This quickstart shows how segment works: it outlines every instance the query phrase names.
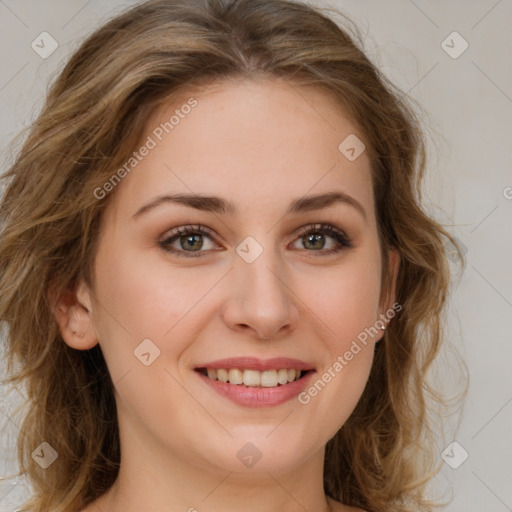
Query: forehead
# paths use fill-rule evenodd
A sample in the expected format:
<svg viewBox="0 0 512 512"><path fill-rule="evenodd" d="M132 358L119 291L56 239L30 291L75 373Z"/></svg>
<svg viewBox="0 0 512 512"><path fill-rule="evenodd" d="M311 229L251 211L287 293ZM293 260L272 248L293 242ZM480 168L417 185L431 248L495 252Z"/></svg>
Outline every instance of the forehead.
<svg viewBox="0 0 512 512"><path fill-rule="evenodd" d="M347 158L346 141L359 143L358 152L365 143L364 136L346 114L340 104L322 89L310 86L300 86L284 80L262 80L219 81L202 88L183 89L175 93L158 107L147 120L139 145L137 162L115 190L114 207L117 211L120 205L133 205L132 210L146 200L165 193L194 193L223 196L240 205L249 205L262 211L269 208L269 203L287 206L292 198L337 189L354 196L370 212L374 210L369 156L365 150L355 159Z"/></svg>

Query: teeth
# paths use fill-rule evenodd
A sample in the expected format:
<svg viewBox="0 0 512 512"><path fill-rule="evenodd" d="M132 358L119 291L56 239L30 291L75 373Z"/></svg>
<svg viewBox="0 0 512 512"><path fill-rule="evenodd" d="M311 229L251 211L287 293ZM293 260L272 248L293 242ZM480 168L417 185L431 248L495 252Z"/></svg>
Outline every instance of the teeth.
<svg viewBox="0 0 512 512"><path fill-rule="evenodd" d="M252 387L274 387L287 384L299 379L301 375L301 370L291 369L268 370L262 371L247 369L243 370L235 368L233 369L207 369L206 373L209 378L213 380L217 380L221 382Z"/></svg>
<svg viewBox="0 0 512 512"><path fill-rule="evenodd" d="M284 369L280 369L277 373L277 379L279 384L283 385L288 383L288 370Z"/></svg>
<svg viewBox="0 0 512 512"><path fill-rule="evenodd" d="M229 383L239 385L243 383L243 374L241 370L237 369L230 369L229 372Z"/></svg>
<svg viewBox="0 0 512 512"><path fill-rule="evenodd" d="M260 386L261 379L260 374L260 372L255 370L244 370L243 375L243 381L244 385L249 386Z"/></svg>
<svg viewBox="0 0 512 512"><path fill-rule="evenodd" d="M225 369L218 369L217 372L217 379L220 381L225 383L228 382L229 378L229 374L228 373Z"/></svg>
<svg viewBox="0 0 512 512"><path fill-rule="evenodd" d="M271 370L269 371L265 371L261 373L261 386L264 387L273 387L277 386L278 382L277 371L275 370Z"/></svg>

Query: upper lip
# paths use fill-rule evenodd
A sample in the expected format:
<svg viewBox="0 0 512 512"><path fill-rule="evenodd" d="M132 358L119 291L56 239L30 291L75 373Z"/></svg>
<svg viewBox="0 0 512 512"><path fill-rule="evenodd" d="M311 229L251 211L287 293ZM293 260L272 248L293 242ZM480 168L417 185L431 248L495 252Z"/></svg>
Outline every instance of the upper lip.
<svg viewBox="0 0 512 512"><path fill-rule="evenodd" d="M285 369L312 370L314 369L312 365L306 362L296 359L283 357L279 357L263 360L252 357L239 357L235 358L227 358L201 364L195 367L197 369L201 368L220 369L235 369L233 368L243 369L260 370L258 371Z"/></svg>

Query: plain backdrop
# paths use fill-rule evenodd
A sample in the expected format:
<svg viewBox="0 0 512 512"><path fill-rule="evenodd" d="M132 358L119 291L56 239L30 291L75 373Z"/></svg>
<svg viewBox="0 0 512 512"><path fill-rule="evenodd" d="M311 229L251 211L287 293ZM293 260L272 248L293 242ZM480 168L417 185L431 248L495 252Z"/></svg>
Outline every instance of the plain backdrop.
<svg viewBox="0 0 512 512"><path fill-rule="evenodd" d="M512 512L512 338L512 98L512 68L509 61L512 48L512 3L506 0L452 1L395 0L335 1L328 2L309 1L313 5L331 6L343 10L365 33L365 49L368 55L391 80L421 104L425 112L424 121L429 134L429 165L425 191L425 208L455 235L466 254L467 265L451 297L448 318L447 338L467 362L470 377L468 393L458 429L439 450L438 457L441 462L444 448L456 441L445 453L442 472L433 482L432 491L454 500L445 509L450 512ZM132 2L117 0L45 0L37 2L25 0L0 0L0 151L2 172L13 157L8 145L14 136L34 119L41 107L48 84L86 35ZM12 413L17 397L1 392L0 397L0 423L5 427L0 442L0 476L15 469L14 441L19 427ZM17 479L0 484L0 511L10 512L30 493L27 481ZM49 57L43 59L30 45L47 31L59 46ZM459 378L455 366L445 364L438 375L448 389L455 389Z"/></svg>

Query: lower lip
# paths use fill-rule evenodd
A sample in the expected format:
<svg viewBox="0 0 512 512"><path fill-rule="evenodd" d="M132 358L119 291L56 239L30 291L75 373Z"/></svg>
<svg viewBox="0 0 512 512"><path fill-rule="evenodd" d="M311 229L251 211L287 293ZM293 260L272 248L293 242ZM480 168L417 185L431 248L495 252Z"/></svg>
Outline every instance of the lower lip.
<svg viewBox="0 0 512 512"><path fill-rule="evenodd" d="M197 372L197 374L208 386L219 394L242 406L255 408L276 406L291 400L302 392L310 380L314 372L310 371L300 379L287 384L274 387L248 387L244 385L235 385L214 380Z"/></svg>

